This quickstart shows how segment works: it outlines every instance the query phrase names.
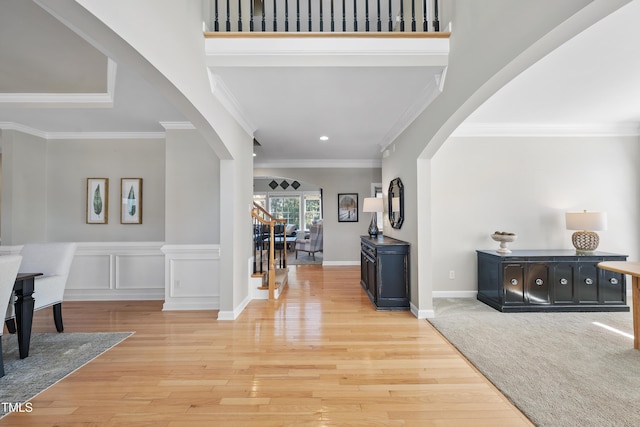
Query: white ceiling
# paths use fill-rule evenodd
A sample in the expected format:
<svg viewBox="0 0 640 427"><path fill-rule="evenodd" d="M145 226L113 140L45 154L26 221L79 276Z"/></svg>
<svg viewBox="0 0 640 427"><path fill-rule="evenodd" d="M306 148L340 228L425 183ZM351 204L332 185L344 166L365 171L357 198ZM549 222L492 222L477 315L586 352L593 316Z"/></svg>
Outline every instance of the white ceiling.
<svg viewBox="0 0 640 427"><path fill-rule="evenodd" d="M228 66L220 67L210 66L210 71L221 78L262 145L258 148L256 161L351 160L380 161L382 147L416 116L429 96L423 92L431 89L443 67L412 66L258 67ZM161 122L185 121L184 117L149 85L123 64L118 64L112 106L95 108L26 106L7 101L6 94L36 87L61 93L78 92L87 93L106 86L104 57L28 0L1 0L0 8L0 124L13 123L46 133L93 132L162 132ZM640 0L635 1L569 42L523 73L483 105L468 119L467 124L527 124L531 126L568 123L574 125L640 123L640 57L637 53L640 40ZM325 143L318 140L323 133L331 138ZM33 37L34 28L39 29L39 37ZM68 86L70 80L76 82L71 90Z"/></svg>

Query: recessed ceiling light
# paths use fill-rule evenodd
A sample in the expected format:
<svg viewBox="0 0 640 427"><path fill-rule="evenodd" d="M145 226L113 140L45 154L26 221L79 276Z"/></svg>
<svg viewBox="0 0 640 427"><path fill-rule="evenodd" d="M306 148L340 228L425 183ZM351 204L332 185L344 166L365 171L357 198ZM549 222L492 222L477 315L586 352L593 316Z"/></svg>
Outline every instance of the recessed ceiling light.
<svg viewBox="0 0 640 427"><path fill-rule="evenodd" d="M320 140L325 141L329 140L329 137L327 136L322 136L321 135Z"/></svg>

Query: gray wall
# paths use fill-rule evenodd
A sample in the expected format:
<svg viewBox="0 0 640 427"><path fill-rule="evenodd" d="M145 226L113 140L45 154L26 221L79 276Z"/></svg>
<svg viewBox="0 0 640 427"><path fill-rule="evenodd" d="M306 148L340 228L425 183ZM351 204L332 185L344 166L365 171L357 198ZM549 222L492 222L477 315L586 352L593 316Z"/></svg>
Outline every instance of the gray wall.
<svg viewBox="0 0 640 427"><path fill-rule="evenodd" d="M323 209L324 223L323 227L324 239L323 243L324 247L323 258L325 263L359 263L360 255L360 235L366 235L371 218L370 213L364 214L361 210L364 197L371 197L371 184L381 182L381 168L257 168L253 170L255 176L276 176L304 181L318 186L323 189ZM357 193L359 197L359 222L338 222L337 205L338 193Z"/></svg>
<svg viewBox="0 0 640 427"><path fill-rule="evenodd" d="M46 141L40 138L15 131L5 130L2 134L2 160L3 164L2 173L3 188L2 197L3 201L2 230L2 245L17 245L32 241L46 241L46 233L47 203L48 197L46 192L47 172L47 152Z"/></svg>
<svg viewBox="0 0 640 427"><path fill-rule="evenodd" d="M47 241L164 241L164 224L165 220L164 205L164 141L156 139L128 140L51 140L47 142L47 162L49 166L46 183L48 203L48 212ZM88 177L109 178L108 224L86 224L86 181ZM142 224L120 224L120 178L142 178Z"/></svg>
<svg viewBox="0 0 640 427"><path fill-rule="evenodd" d="M220 161L211 148L196 130L167 130L166 135L166 225L165 232L167 244L220 244L220 193L219 189L220 175Z"/></svg>

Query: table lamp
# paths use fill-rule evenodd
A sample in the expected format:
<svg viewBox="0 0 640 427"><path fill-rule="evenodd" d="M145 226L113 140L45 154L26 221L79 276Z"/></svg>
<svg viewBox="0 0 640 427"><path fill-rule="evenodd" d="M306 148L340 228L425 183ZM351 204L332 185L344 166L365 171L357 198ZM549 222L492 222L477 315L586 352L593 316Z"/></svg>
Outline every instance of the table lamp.
<svg viewBox="0 0 640 427"><path fill-rule="evenodd" d="M582 212L566 212L566 228L569 230L578 230L572 234L572 242L577 252L592 252L597 249L599 242L599 236L595 231L607 229L607 216L606 212L589 212L585 210Z"/></svg>
<svg viewBox="0 0 640 427"><path fill-rule="evenodd" d="M372 217L370 225L368 231L370 237L376 237L379 233L377 225L377 213L384 211L383 198L369 197L371 198L364 198L363 208L363 212L372 212Z"/></svg>

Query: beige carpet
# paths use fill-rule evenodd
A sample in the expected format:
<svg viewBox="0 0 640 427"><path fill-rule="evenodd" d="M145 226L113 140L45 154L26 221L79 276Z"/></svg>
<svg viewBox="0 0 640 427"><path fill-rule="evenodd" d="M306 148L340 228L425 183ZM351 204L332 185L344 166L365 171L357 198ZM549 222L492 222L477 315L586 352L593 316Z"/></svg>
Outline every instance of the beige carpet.
<svg viewBox="0 0 640 427"><path fill-rule="evenodd" d="M474 299L460 298L434 298L435 318L428 320L528 417L538 426L571 427L640 426L640 350L633 350L633 326L631 312L522 313L502 313ZM599 325L605 325L622 332L627 336L608 330Z"/></svg>

